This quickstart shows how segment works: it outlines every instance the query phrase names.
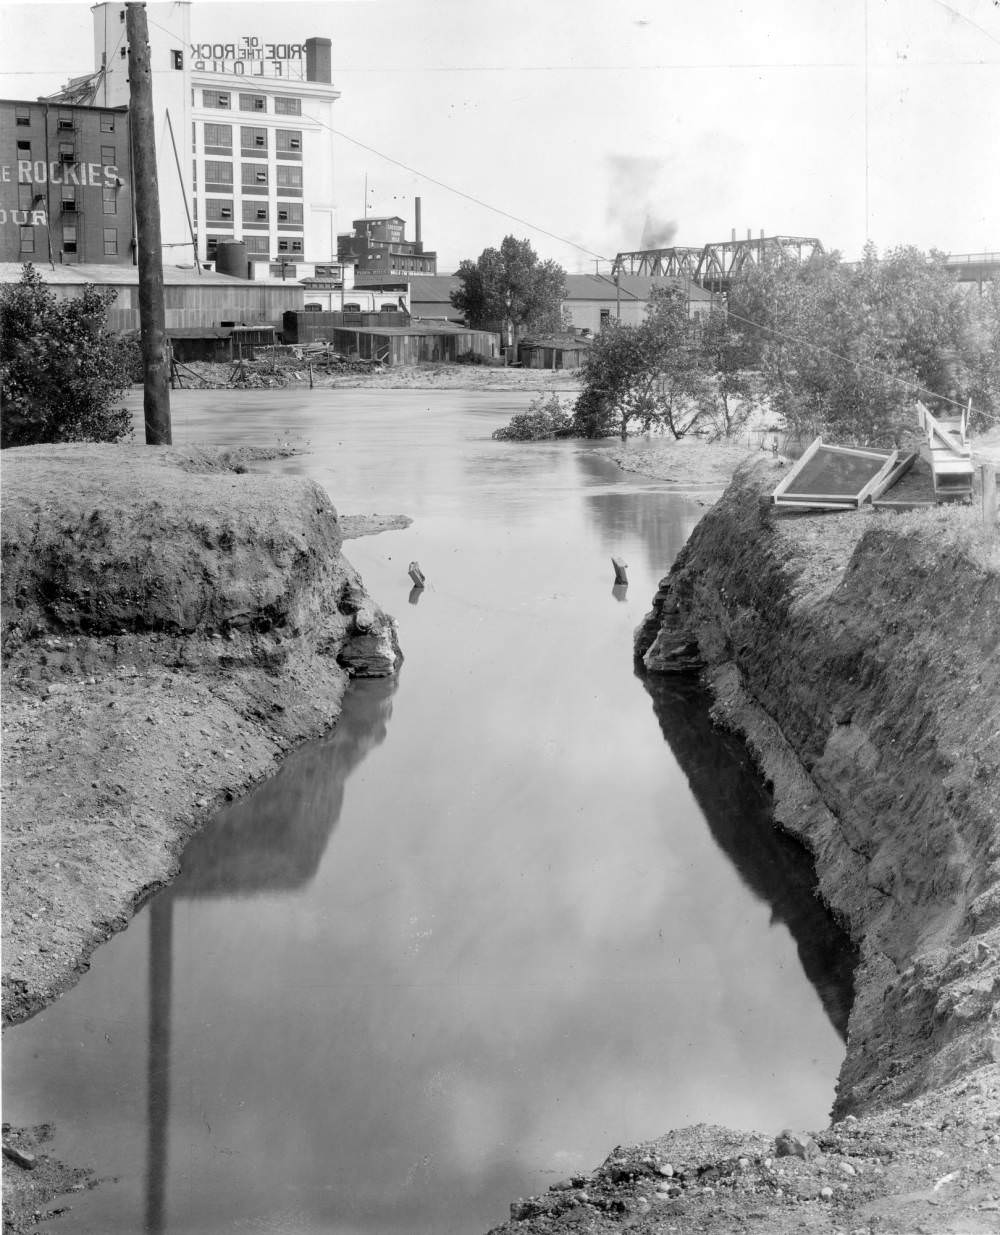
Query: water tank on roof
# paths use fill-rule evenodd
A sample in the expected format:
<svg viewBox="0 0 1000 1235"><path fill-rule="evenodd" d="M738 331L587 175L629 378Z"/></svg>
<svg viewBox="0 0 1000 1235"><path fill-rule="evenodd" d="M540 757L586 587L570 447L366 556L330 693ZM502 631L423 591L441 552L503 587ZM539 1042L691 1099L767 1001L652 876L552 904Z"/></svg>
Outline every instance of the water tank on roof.
<svg viewBox="0 0 1000 1235"><path fill-rule="evenodd" d="M217 244L216 257L216 270L219 273L243 279L249 278L246 243L240 241L221 241Z"/></svg>

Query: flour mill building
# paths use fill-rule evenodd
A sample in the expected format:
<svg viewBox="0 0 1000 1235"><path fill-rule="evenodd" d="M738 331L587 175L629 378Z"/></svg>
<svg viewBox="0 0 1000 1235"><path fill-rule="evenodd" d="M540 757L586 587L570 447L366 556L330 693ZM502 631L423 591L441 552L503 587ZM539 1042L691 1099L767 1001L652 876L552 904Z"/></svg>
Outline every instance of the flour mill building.
<svg viewBox="0 0 1000 1235"><path fill-rule="evenodd" d="M164 262L176 265L213 260L223 242L242 242L248 261L274 264L294 279L294 263L331 264L337 251L333 180L332 135L333 104L340 95L331 83L331 40L317 37L270 43L250 32L234 32L231 41L208 44L192 36L190 3L147 5ZM5 167L17 167L19 110L30 106L33 139L42 114L72 114L79 136L129 104L128 53L124 3L101 3L92 8L94 70L45 102L0 104L0 159ZM130 260L131 233L117 237L118 252L103 251L105 227L82 240L79 226L74 250L70 230L63 234L60 206L57 250L64 262ZM95 149L112 143L88 138L86 163L116 163L122 201L131 205L123 150L106 160ZM28 258L32 239L37 257L40 237L19 233L15 253L9 228L4 227L4 259ZM12 171L0 208L23 210L31 205ZM44 158L32 149L32 164Z"/></svg>

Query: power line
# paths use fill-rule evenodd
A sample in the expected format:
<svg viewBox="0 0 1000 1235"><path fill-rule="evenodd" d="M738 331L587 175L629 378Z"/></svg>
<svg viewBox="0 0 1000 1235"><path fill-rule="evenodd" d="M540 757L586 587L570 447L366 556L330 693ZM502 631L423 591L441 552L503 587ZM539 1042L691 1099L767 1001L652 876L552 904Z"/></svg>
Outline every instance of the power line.
<svg viewBox="0 0 1000 1235"><path fill-rule="evenodd" d="M305 116L310 120L331 133L424 180L494 213L519 223L538 233L599 260L611 261L607 256L596 252L577 242L552 232L523 218L454 187L379 150L329 125L324 121L314 116Z"/></svg>

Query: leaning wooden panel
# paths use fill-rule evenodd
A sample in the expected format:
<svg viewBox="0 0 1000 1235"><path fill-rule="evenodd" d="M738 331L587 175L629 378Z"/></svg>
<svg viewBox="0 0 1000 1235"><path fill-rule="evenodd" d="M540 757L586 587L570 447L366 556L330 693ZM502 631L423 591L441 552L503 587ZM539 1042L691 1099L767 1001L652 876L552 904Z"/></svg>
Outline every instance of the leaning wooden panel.
<svg viewBox="0 0 1000 1235"><path fill-rule="evenodd" d="M859 507L876 484L892 470L898 457L898 452L863 448L826 445L818 437L772 493L773 504L812 505L826 507Z"/></svg>
<svg viewBox="0 0 1000 1235"><path fill-rule="evenodd" d="M780 495L784 493L793 482L803 467L823 445L821 436L817 436L791 468L772 494L772 501L777 502Z"/></svg>
<svg viewBox="0 0 1000 1235"><path fill-rule="evenodd" d="M894 450L877 473L861 490L858 495L857 504L859 508L873 493L884 480L892 473L898 460L898 451Z"/></svg>

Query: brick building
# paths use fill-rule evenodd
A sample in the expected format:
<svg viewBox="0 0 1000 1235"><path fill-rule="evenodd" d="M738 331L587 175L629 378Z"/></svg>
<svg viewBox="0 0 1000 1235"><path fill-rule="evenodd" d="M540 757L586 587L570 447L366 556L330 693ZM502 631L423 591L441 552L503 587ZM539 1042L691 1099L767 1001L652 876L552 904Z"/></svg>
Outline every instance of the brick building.
<svg viewBox="0 0 1000 1235"><path fill-rule="evenodd" d="M131 186L129 127L127 109L40 101L0 100L0 262L29 262L131 264L135 259L135 235Z"/></svg>
<svg viewBox="0 0 1000 1235"><path fill-rule="evenodd" d="M399 216L363 218L352 220L353 232L340 234L337 238L337 253L339 262L355 264L358 281L367 276L387 276L436 275L437 252L424 251L421 235L420 198L415 200L415 239L409 242L405 236L405 220Z"/></svg>

